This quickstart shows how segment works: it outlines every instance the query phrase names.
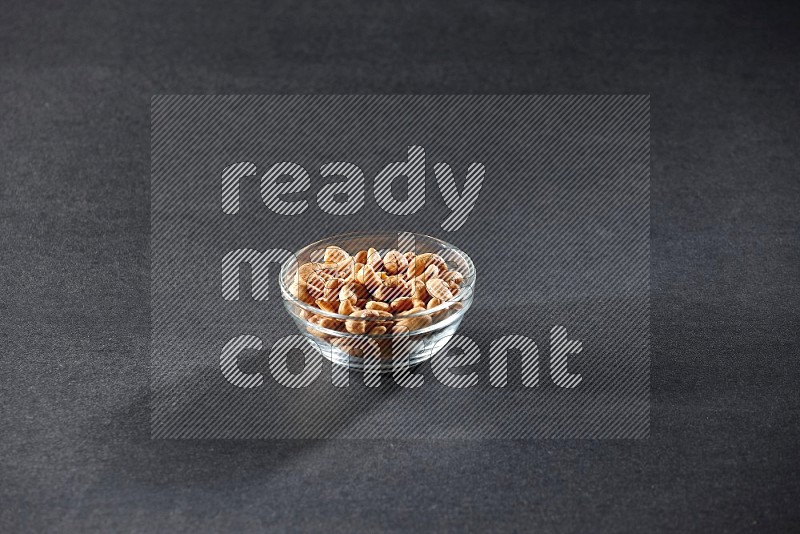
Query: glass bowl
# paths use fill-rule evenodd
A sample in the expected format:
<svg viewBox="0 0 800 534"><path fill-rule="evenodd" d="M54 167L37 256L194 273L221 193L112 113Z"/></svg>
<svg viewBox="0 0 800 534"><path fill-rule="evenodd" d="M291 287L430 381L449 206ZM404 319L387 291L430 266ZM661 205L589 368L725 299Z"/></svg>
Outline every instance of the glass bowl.
<svg viewBox="0 0 800 534"><path fill-rule="evenodd" d="M392 233L352 233L325 238L303 248L282 264L279 280L284 305L302 335L315 350L333 363L361 371L390 372L396 369L417 365L431 358L444 347L457 330L464 315L471 305L474 295L476 276L474 265L468 255L450 243L423 234L396 232ZM291 285L298 280L298 267L308 263L322 262L325 249L330 246L339 247L352 255L361 250L377 249L382 258L389 249L419 254L434 253L446 261L448 270L455 270L463 275L463 282L453 298L435 307L417 313L384 317L356 317L323 310L295 296L297 289ZM384 326L379 335L351 333L346 326L348 320L351 330L371 330L376 326Z"/></svg>

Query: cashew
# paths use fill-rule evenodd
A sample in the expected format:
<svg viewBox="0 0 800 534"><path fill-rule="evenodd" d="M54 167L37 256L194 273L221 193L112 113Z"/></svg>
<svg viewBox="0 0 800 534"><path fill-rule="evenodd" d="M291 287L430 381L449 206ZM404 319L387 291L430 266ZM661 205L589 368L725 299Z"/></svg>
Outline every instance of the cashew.
<svg viewBox="0 0 800 534"><path fill-rule="evenodd" d="M414 306L412 297L407 296L405 297L401 297L394 299L391 303L391 309L395 314L400 313L412 309Z"/></svg>
<svg viewBox="0 0 800 534"><path fill-rule="evenodd" d="M396 326L401 326L406 328L411 331L420 329L428 326L432 324L432 320L430 316L426 315L420 315L422 316L413 317L405 319L401 319L396 322ZM425 308L413 308L405 312L399 314L399 316L403 316L415 314L425 311Z"/></svg>
<svg viewBox="0 0 800 534"><path fill-rule="evenodd" d="M366 265L362 270L362 275L363 283L370 292L374 293L377 289L383 285L383 282L379 276L371 265Z"/></svg>
<svg viewBox="0 0 800 534"><path fill-rule="evenodd" d="M425 301L429 298L429 295L426 288L425 282L419 279L415 279L412 283L412 297L418 299Z"/></svg>
<svg viewBox="0 0 800 534"><path fill-rule="evenodd" d="M310 276L320 270L324 269L324 264L313 262L309 262L303 264L298 267L297 273L297 277L302 283L308 280Z"/></svg>
<svg viewBox="0 0 800 534"><path fill-rule="evenodd" d="M309 295L307 285L303 283L299 283L297 280L293 280L289 288L289 293L299 300L312 305L315 299Z"/></svg>
<svg viewBox="0 0 800 534"><path fill-rule="evenodd" d="M392 334L397 335L402 335L407 334L411 331L410 330L407 326L399 324L397 324L392 327Z"/></svg>
<svg viewBox="0 0 800 534"><path fill-rule="evenodd" d="M397 326L404 327L411 331L418 330L426 327L432 325L432 318L429 316L420 316L415 318L405 319L401 320L397 322Z"/></svg>
<svg viewBox="0 0 800 534"><path fill-rule="evenodd" d="M315 304L322 310L331 313L337 313L339 304L338 300L334 301L329 301L322 299L316 299Z"/></svg>
<svg viewBox="0 0 800 534"><path fill-rule="evenodd" d="M307 330L313 335L317 337L324 338L329 335L313 327L316 326L326 329L333 330L337 330L341 328L342 322L332 318L315 315L309 319L309 323L314 326L307 327Z"/></svg>
<svg viewBox="0 0 800 534"><path fill-rule="evenodd" d="M376 301L371 301L366 303L366 309L370 309L387 312L391 311L391 307L388 303Z"/></svg>
<svg viewBox="0 0 800 534"><path fill-rule="evenodd" d="M377 326L385 326L384 321L360 320L357 319L383 317L392 318L390 313L377 310L367 309L359 310L350 315L355 319L349 319L345 321L345 327L347 331L353 334L364 334L369 330Z"/></svg>
<svg viewBox="0 0 800 534"><path fill-rule="evenodd" d="M339 247L335 246L330 246L325 249L324 257L323 259L326 265L333 264L337 270L346 268L351 262L351 256L346 251Z"/></svg>
<svg viewBox="0 0 800 534"><path fill-rule="evenodd" d="M364 285L353 280L344 283L339 292L339 300L352 300L354 304L358 300L366 299L369 297L369 293Z"/></svg>
<svg viewBox="0 0 800 534"><path fill-rule="evenodd" d="M367 329L366 321L354 320L349 319L345 321L345 327L348 332L352 334L362 335L366 333ZM355 316L359 312L354 312L351 316ZM365 309L360 311L366 311Z"/></svg>
<svg viewBox="0 0 800 534"><path fill-rule="evenodd" d="M430 313L431 318L435 321L437 321L445 317L449 312L448 308L447 308ZM427 308L428 310L432 310L444 303L440 299L436 298L432 298L428 303Z"/></svg>
<svg viewBox="0 0 800 534"><path fill-rule="evenodd" d="M423 273L422 278L425 281L438 277L439 271L439 267L435 265L429 265Z"/></svg>
<svg viewBox="0 0 800 534"><path fill-rule="evenodd" d="M459 285L454 283L455 282L450 282L449 285L450 290L454 297L458 295L460 291L460 287Z"/></svg>
<svg viewBox="0 0 800 534"><path fill-rule="evenodd" d="M391 275L395 275L406 271L408 267L408 261L403 254L396 250L391 250L383 257L383 264L387 273Z"/></svg>
<svg viewBox="0 0 800 534"><path fill-rule="evenodd" d="M305 285L305 289L307 293L311 299L315 299L322 298L324 294L326 281L317 273L313 273L308 279Z"/></svg>
<svg viewBox="0 0 800 534"><path fill-rule="evenodd" d="M338 309L338 313L341 315L350 315L359 309L355 306L355 299L351 300L344 300L340 301Z"/></svg>
<svg viewBox="0 0 800 534"><path fill-rule="evenodd" d="M382 259L378 251L373 248L369 248L367 255L367 259L366 264L371 266L376 272L382 270Z"/></svg>
<svg viewBox="0 0 800 534"><path fill-rule="evenodd" d="M340 291L346 282L340 278L332 278L325 283L324 296L324 300L329 301L335 301L339 300L339 295Z"/></svg>
<svg viewBox="0 0 800 534"><path fill-rule="evenodd" d="M395 277L389 277L386 282L382 285L373 293L373 297L384 302L390 302L398 298L410 296L411 294L411 286L400 279L391 279Z"/></svg>
<svg viewBox="0 0 800 534"><path fill-rule="evenodd" d="M447 301L452 299L453 295L447 283L440 279L434 278L426 282L426 289L432 298L436 298L442 301Z"/></svg>
<svg viewBox="0 0 800 534"><path fill-rule="evenodd" d="M439 277L450 284L455 284L459 287L463 283L464 279L463 275L459 272L454 270L449 270Z"/></svg>
<svg viewBox="0 0 800 534"><path fill-rule="evenodd" d="M410 262L408 268L408 277L411 278L422 275L429 265L436 265L441 273L447 269L447 264L441 256L433 253L425 253L416 256L413 261Z"/></svg>

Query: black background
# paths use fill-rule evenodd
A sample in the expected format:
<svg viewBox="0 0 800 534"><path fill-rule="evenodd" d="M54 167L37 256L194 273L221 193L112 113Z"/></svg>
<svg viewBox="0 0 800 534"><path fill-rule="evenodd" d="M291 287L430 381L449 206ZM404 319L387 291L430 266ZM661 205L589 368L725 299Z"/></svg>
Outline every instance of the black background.
<svg viewBox="0 0 800 534"><path fill-rule="evenodd" d="M799 151L797 3L695 2L496 2L263 3L207 5L203 2L89 2L69 4L11 1L0 9L0 313L0 392L0 531L164 531L298 529L322 531L421 530L790 531L798 526L798 378ZM149 104L155 93L627 93L652 95L652 388L651 439L644 441L150 441L149 436L148 339Z"/></svg>

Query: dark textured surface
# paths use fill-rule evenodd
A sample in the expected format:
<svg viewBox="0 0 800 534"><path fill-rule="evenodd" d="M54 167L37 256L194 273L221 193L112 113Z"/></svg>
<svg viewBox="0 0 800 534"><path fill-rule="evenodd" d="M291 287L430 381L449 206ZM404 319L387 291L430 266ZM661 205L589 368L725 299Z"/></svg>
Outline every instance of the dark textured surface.
<svg viewBox="0 0 800 534"><path fill-rule="evenodd" d="M463 3L387 2L205 6L197 1L158 7L137 3L36 4L6 1L0 16L0 225L0 370L0 531L185 531L299 529L322 531L419 530L564 530L797 531L798 525L798 306L799 165L797 3L606 3ZM652 437L646 441L151 442L148 436L148 252L149 104L152 93L326 92L647 93L652 94Z"/></svg>
<svg viewBox="0 0 800 534"><path fill-rule="evenodd" d="M151 403L154 438L293 438L356 437L378 439L411 438L628 438L649 436L649 98L625 95L555 96L263 95L232 97L161 96L153 99L151 202ZM300 332L280 302L277 271L266 276L272 297L263 302L248 296L232 301L221 298L221 258L239 247L296 251L315 241L350 232L374 232L394 232L379 243L369 239L335 243L348 250L399 246L397 230L442 237L469 253L477 272L476 294L457 331L478 353L478 384L460 392L439 384L427 363L414 370L426 384L418 388L363 388L364 375L353 376L346 391L330 384L328 365L310 386L298 390L280 386L270 371L279 344ZM311 170L307 207L300 215L280 215L267 208L259 197L257 177L239 180L239 213L226 215L220 208L220 173L233 162L248 160L265 172L270 161L294 161ZM409 140L424 148L427 171L423 207L411 216L391 215L378 206L374 179L388 158L406 158ZM442 200L431 161L446 161L461 174L471 161L480 161L488 171L474 209L461 228L450 233L441 226L451 212ZM365 175L363 207L354 215L335 217L320 209L317 194L325 180L314 173L332 156L359 164ZM522 387L520 357L511 358L509 387L495 388L488 383L490 346L510 333L524 336L541 346L541 383L534 388ZM569 372L583 375L576 389L559 388L550 378L550 327L564 325L571 339L579 339L587 355L571 358ZM237 358L241 369L260 374L264 382L254 389L233 388L220 369L224 344L243 334L255 336L266 346ZM255 287L257 279L255 266L241 278L244 287ZM419 238L416 251L440 250ZM523 273L528 283L518 284L507 273Z"/></svg>

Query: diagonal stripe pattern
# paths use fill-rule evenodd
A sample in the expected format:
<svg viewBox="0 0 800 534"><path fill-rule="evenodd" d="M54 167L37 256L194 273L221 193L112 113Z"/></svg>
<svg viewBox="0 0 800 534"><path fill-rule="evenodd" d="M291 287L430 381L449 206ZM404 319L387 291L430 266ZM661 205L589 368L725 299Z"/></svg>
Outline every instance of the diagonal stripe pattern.
<svg viewBox="0 0 800 534"><path fill-rule="evenodd" d="M649 436L649 193L649 100L648 96L598 95L527 96L517 95L335 95L195 96L154 96L151 105L151 406L153 438L348 438L524 439L529 438L640 438ZM471 255L480 278L474 303L458 333L434 360L393 381L390 375L345 373L313 353L282 308L275 278L279 263L308 243L330 235L362 230L397 231L400 250L414 250L413 232L438 235ZM253 272L239 267L249 261Z"/></svg>

